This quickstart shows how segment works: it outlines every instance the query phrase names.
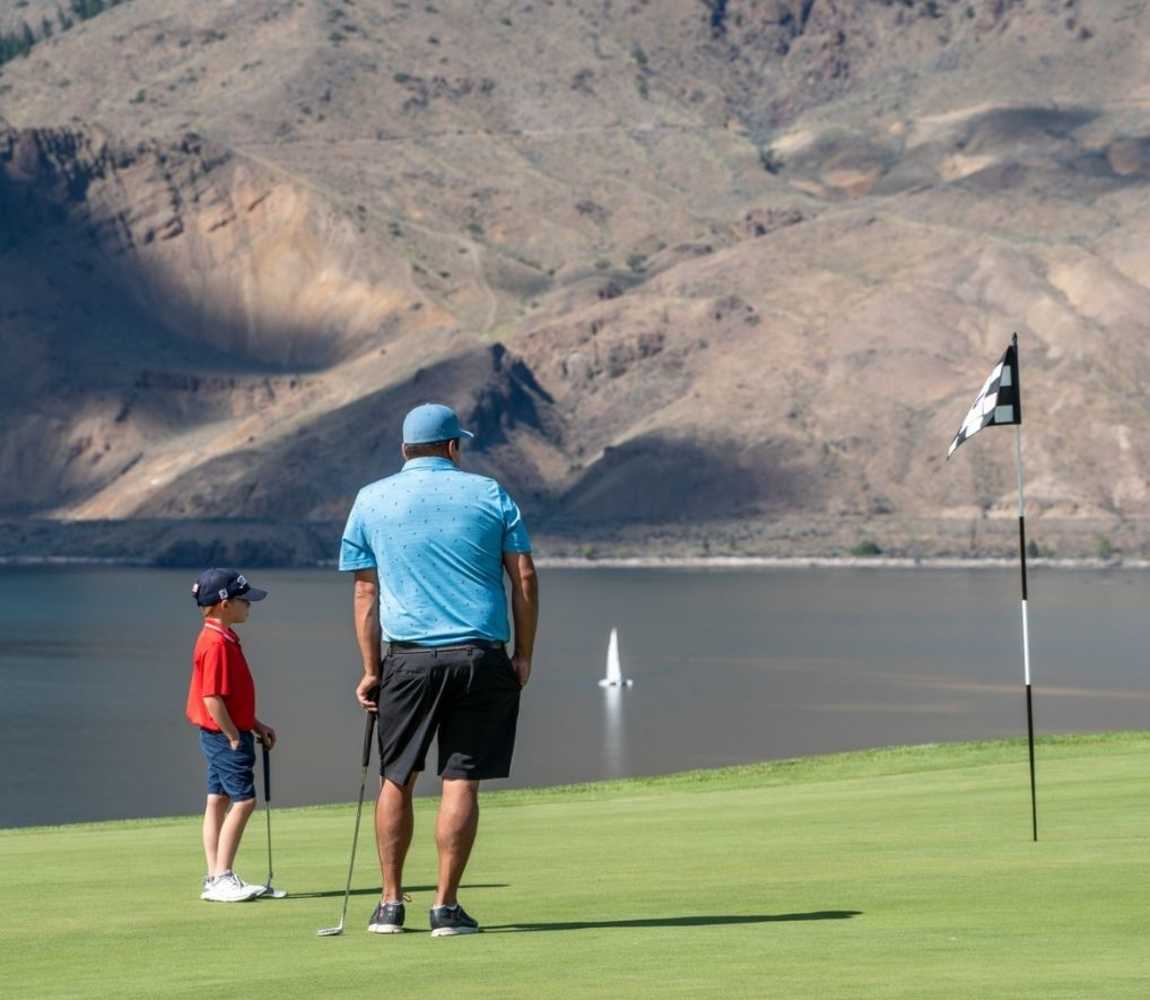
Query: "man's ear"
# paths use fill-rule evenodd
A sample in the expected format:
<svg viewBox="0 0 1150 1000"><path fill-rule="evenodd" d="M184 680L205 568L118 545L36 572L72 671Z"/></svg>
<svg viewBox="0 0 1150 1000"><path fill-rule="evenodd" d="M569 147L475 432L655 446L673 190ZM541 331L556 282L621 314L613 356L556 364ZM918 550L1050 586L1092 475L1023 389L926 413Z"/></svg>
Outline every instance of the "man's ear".
<svg viewBox="0 0 1150 1000"><path fill-rule="evenodd" d="M401 455L405 463L408 459L408 450L406 444L401 444Z"/></svg>

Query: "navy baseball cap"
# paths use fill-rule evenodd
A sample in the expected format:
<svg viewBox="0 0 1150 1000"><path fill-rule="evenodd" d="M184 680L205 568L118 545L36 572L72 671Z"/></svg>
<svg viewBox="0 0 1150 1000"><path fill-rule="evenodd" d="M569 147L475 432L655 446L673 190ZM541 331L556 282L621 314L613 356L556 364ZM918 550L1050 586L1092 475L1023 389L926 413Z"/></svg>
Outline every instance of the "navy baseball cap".
<svg viewBox="0 0 1150 1000"><path fill-rule="evenodd" d="M192 589L198 605L205 607L212 606L225 599L240 598L252 602L262 600L268 596L268 592L251 586L243 575L234 570L214 568L203 571L197 579Z"/></svg>
<svg viewBox="0 0 1150 1000"><path fill-rule="evenodd" d="M444 404L427 403L410 410L403 421L403 444L420 444L444 441L462 437L473 438L473 434L460 428L458 417L454 410Z"/></svg>

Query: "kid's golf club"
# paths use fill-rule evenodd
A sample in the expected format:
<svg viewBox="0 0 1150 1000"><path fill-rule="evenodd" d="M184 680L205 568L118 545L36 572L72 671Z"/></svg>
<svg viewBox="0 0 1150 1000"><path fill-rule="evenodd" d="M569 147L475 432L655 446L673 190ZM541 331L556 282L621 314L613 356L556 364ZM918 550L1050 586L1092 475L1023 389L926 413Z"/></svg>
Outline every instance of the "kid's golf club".
<svg viewBox="0 0 1150 1000"><path fill-rule="evenodd" d="M365 791L367 774L371 753L371 742L376 716L376 712L368 712L365 727L362 757L362 771L351 854L345 892L340 920L338 926L316 930L317 936L337 936L343 933L350 892Z"/></svg>
<svg viewBox="0 0 1150 1000"><path fill-rule="evenodd" d="M265 812L267 825L268 872L266 881L262 890L255 898L267 898L280 899L287 897L287 892L273 887L272 847L271 834L271 802L269 749L266 743L261 740L264 787Z"/></svg>

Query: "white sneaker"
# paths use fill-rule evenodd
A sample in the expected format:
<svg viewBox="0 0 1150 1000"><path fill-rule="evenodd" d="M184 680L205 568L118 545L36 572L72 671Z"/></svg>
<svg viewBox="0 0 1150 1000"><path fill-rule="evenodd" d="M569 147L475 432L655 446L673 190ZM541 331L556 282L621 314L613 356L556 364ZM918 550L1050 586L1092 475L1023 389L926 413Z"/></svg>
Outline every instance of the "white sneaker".
<svg viewBox="0 0 1150 1000"><path fill-rule="evenodd" d="M225 871L215 878L205 890L202 898L209 901L228 902L240 902L252 900L258 895L263 887L247 885L232 871Z"/></svg>
<svg viewBox="0 0 1150 1000"><path fill-rule="evenodd" d="M205 875L202 880L202 890L200 896L201 900L208 900L209 896L208 893L214 881L214 877L209 875Z"/></svg>

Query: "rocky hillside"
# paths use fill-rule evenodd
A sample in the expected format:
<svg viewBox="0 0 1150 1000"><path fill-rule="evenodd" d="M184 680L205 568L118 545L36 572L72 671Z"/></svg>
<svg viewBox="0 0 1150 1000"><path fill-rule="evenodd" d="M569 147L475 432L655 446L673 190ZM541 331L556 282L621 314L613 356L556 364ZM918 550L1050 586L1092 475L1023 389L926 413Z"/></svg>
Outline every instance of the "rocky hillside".
<svg viewBox="0 0 1150 1000"><path fill-rule="evenodd" d="M897 551L932 517L962 524L1013 513L1013 453L1006 433L989 433L944 462L946 446L986 373L1017 329L1023 350L1029 496L1052 538L1080 523L1143 546L1140 524L1149 514L1145 400L1150 82L1138 38L1150 22L1146 0L635 0L465 0L260 0L220 5L131 0L43 41L0 69L0 341L13 363L1 370L0 516L96 520L250 518L271 522L338 521L359 484L396 468L398 425L407 406L431 397L453 402L480 432L471 465L504 478L546 530L579 538L707 536L711 527L738 551L781 524L853 524L849 531L791 532L794 547L814 552L869 533Z"/></svg>

